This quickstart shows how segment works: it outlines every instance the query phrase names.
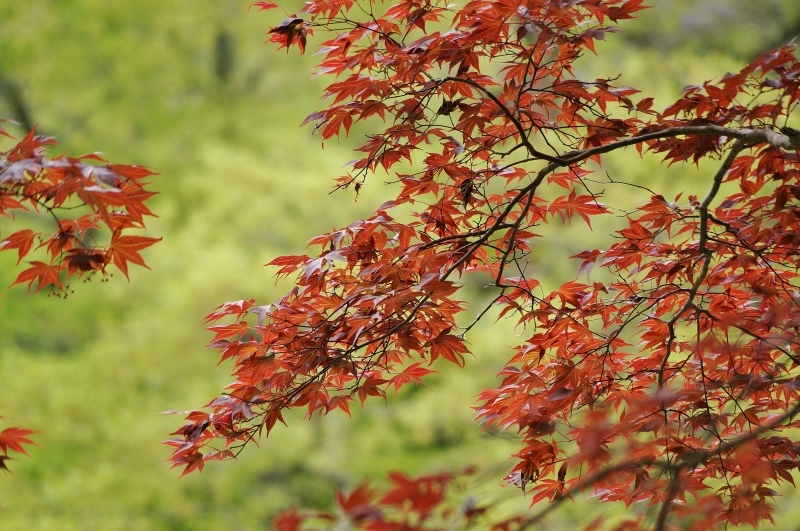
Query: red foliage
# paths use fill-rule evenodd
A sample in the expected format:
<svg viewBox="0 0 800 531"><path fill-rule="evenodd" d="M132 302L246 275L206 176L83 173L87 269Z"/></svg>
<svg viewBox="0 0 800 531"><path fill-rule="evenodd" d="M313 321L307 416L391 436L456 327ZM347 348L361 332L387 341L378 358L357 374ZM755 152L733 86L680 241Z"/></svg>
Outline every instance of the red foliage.
<svg viewBox="0 0 800 531"><path fill-rule="evenodd" d="M478 506L471 497L467 497L455 508L452 503L459 500L451 492L456 481L471 474L472 470L468 469L457 475L444 473L411 478L399 473L390 474L391 487L380 492L363 483L348 494L337 492L335 498L336 512L286 510L273 521L273 527L278 531L307 531L335 526L339 523L348 523L347 528L374 531L417 531L443 529L461 529L479 521L486 511L487 507ZM508 522L493 524L492 529L502 529Z"/></svg>
<svg viewBox="0 0 800 531"><path fill-rule="evenodd" d="M359 120L374 130L337 186L359 188L371 174L396 173L397 194L369 217L312 240L310 255L276 258L279 275L296 275L296 287L275 303L258 307L253 300L224 304L207 317L213 323L228 316L234 324L213 325L215 347L233 361L235 381L201 414L195 411L175 434L173 462L190 472L218 453L204 453L217 442L233 455L253 438L268 434L286 409L303 408L309 416L385 394L424 377L424 366L439 357L461 366L469 349L455 317L468 307L459 297L460 280L467 272L490 278L502 317L515 318L526 338L501 372L499 386L482 392L477 414L483 425L520 433L520 447L506 481L527 490L534 507L585 492L632 507L624 529L639 529L650 519L660 531L672 521L681 528L700 529L770 520L774 485L787 481L800 463L800 358L800 294L797 270L800 253L800 133L786 125L800 98L800 64L791 46L763 55L740 71L686 90L680 100L658 112L652 99L606 79L576 79L573 63L619 22L643 8L641 0L472 0L463 5L405 0L391 6L342 0L314 0L270 32L280 47L303 46L311 28L334 33L320 45L319 73L340 76L325 92L327 107L308 117L324 140L344 134ZM589 175L603 164L603 155L628 147L662 156L665 163L705 161L707 193L669 201L654 191L642 205L622 211L602 189L627 190L618 180L600 184ZM611 236L595 235L596 248L578 253L574 276L552 290L525 273L538 227L555 222L589 223L611 212L625 222ZM441 502L434 487L406 500L421 483L396 477L407 489L377 500L366 486L337 502L349 519L365 529L422 529L421 522L380 526L383 511L403 499L410 514ZM283 515L279 529L299 529L304 519L297 511ZM529 527L546 512L497 525L505 529Z"/></svg>
<svg viewBox="0 0 800 531"><path fill-rule="evenodd" d="M62 293L71 277L100 272L104 277L108 275L108 266L113 265L128 277L128 263L146 267L139 251L157 242L160 238L130 235L129 231L144 228L144 217L153 215L144 203L156 193L145 190L145 179L154 173L140 166L113 164L92 164L88 162L105 163L97 154L91 154L75 158L64 155L49 157L48 152L55 144L54 139L31 132L10 149L0 153L0 213L19 225L21 213L44 213L54 221L55 231L49 234L29 228L17 230L0 239L0 250L16 250L18 263L32 252L40 249L41 260L32 260L12 284L27 284L29 292L36 282L36 292L47 287L54 293ZM109 242L105 244L99 243L100 231L105 231ZM10 137L1 127L0 134Z"/></svg>
<svg viewBox="0 0 800 531"><path fill-rule="evenodd" d="M28 436L36 432L24 428L14 427L9 427L0 432L0 469L7 471L9 470L6 462L12 458L9 455L9 451L20 453L24 455L28 455L23 445L36 445Z"/></svg>

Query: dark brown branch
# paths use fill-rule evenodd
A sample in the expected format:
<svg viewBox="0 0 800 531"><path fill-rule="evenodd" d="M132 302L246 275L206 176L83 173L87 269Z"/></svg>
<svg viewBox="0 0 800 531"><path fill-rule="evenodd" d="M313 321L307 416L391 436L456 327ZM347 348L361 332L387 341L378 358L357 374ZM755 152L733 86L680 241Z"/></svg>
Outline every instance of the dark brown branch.
<svg viewBox="0 0 800 531"><path fill-rule="evenodd" d="M671 352L672 345L675 339L675 325L682 315L694 304L694 300L701 285L707 277L713 253L706 247L709 216L708 211L711 203L718 193L725 175L732 165L735 159L744 147L744 140L738 139L714 177L712 187L698 208L700 218L699 231L698 253L704 257L700 273L689 290L686 301L678 311L671 317L667 323L669 335L665 349L665 353L658 374L658 386L663 387L664 374Z"/></svg>
<svg viewBox="0 0 800 531"><path fill-rule="evenodd" d="M800 150L800 138L794 137L765 128L745 128L737 129L714 125L687 125L670 127L637 135L592 148L571 152L562 156L561 160L567 165L584 160L594 155L607 153L614 150L647 141L663 138L697 135L708 136L719 136L733 138L744 141L748 145L766 143L778 148L786 150Z"/></svg>
<svg viewBox="0 0 800 531"><path fill-rule="evenodd" d="M668 514L673 501L678 493L680 482L680 471L677 471L670 481L665 500L662 504L657 517L656 523L654 527L654 531L664 531Z"/></svg>
<svg viewBox="0 0 800 531"><path fill-rule="evenodd" d="M512 123L519 134L520 138L520 143L525 146L530 155L537 158L545 160L552 163L561 164L563 163L562 159L548 155L537 150L531 143L526 135L524 126L521 123L505 105L496 96L483 86L469 78L453 77L447 77L442 80L464 83L477 89L488 98L493 101L498 108Z"/></svg>

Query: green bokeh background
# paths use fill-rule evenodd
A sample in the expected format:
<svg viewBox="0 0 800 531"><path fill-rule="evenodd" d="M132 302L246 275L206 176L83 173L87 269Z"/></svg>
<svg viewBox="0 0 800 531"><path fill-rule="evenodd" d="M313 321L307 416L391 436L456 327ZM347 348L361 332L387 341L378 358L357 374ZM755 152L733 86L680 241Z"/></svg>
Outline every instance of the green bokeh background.
<svg viewBox="0 0 800 531"><path fill-rule="evenodd" d="M248 3L237 0L189 1L28 0L0 3L0 116L19 117L20 101L42 132L56 136L62 148L73 154L101 151L110 161L146 165L162 173L152 181L160 194L150 206L160 217L149 222L147 234L164 240L144 253L151 270L133 269L130 284L118 274L108 282L75 282L67 299L27 294L22 286L7 290L0 311L0 402L5 424L36 428L38 447L10 465L14 473L0 477L0 530L267 529L276 510L293 505L328 507L335 487L352 487L367 476L379 479L389 470L423 473L476 464L480 471L469 487L493 503L495 516L528 507L519 491L498 487L516 445L513 435L484 434L472 420L475 394L497 382L495 376L519 338L510 323L486 320L469 339L475 356L464 371L442 365L425 387L409 389L383 403L375 401L349 419L341 412L307 422L294 415L257 448L249 448L238 461L211 464L201 473L182 478L165 463L170 449L160 444L182 421L160 411L193 409L214 398L231 377L214 350L204 348L211 335L203 330L202 318L221 302L253 298L264 304L281 295L289 284L276 284L263 264L280 254L302 252L308 238L367 215L391 195L393 188L377 178L366 184L356 202L351 192L327 193L359 137L320 144L300 122L317 107L326 79L310 76L316 57L276 51L264 43L268 27L280 21L281 13L247 12ZM598 46L599 57L584 57L579 66L585 76L623 76L618 83L636 86L655 96L657 109L667 105L686 84L697 84L741 67L744 62L800 33L800 3L777 0L663 1ZM690 167L662 168L655 159L640 160L629 153L608 159L608 171L673 195L684 189L702 190L706 171ZM541 243L531 267L550 284L568 280L577 266L562 259L594 243L585 226L549 228L555 239ZM578 500L549 519L551 529L569 529L587 515L619 519L624 509ZM800 510L793 508L794 493L779 500L778 529L794 529ZM9 285L17 273L12 252L0 254L0 287ZM478 282L468 281L468 292L475 301L488 298ZM13 231L14 221L0 219L0 236ZM219 77L221 55L230 75ZM625 190L632 202L645 199Z"/></svg>

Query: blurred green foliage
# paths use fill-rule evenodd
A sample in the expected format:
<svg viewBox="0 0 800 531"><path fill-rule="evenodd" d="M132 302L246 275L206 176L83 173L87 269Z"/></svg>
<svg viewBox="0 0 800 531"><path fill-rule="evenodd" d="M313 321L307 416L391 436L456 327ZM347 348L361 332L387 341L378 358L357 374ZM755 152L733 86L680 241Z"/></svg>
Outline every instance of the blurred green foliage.
<svg viewBox="0 0 800 531"><path fill-rule="evenodd" d="M237 0L108 2L101 0L30 0L0 4L0 78L18 89L33 120L72 154L101 150L110 161L145 165L162 172L153 182L160 194L150 207L161 216L149 224L149 234L165 240L145 253L152 270L134 269L130 284L121 277L79 284L65 300L29 295L20 286L7 291L0 314L0 401L7 424L36 428L41 446L11 465L14 473L0 480L0 528L12 530L264 529L277 509L291 505L326 506L335 487L353 486L366 476L377 478L394 469L416 473L477 464L481 471L471 488L495 502L495 515L526 508L520 491L497 486L508 467L515 435L480 432L470 408L477 393L491 384L521 332L488 316L470 339L475 355L465 370L437 365L441 372L420 387L354 412L351 420L338 411L323 419L288 418L289 424L233 462L209 465L203 473L181 478L163 462L170 451L159 443L181 424L181 417L157 414L163 410L197 408L215 397L230 378L215 351L204 349L210 335L202 330L202 317L222 302L254 297L262 304L281 295L288 283L276 284L262 264L280 254L301 252L310 237L368 214L391 195L392 187L375 178L364 187L358 199L349 191L327 194L358 138L326 143L323 151L309 129L296 127L316 106L326 79L310 77L314 56L277 53L263 43L271 19ZM640 87L657 97L656 108L669 103L685 84L698 83L742 66L742 61L800 24L800 4L775 0L754 4L741 0L695 2L663 1L626 28L630 31L599 47L600 58L586 57L580 66L588 76L623 75L619 83ZM671 193L703 188L703 168L663 168L652 158L639 159L632 151L612 158L598 180L625 178ZM548 227L555 240L542 239L529 267L551 283L569 279L563 258L582 250L593 236L583 225ZM562 509L550 522L556 530L587 514L610 510L589 500ZM0 254L0 286L15 278L14 255ZM0 116L14 117L20 108L0 88ZM609 184L608 192L644 201L644 192ZM480 279L468 279L468 291L475 300L488 300ZM789 530L798 512L784 498L780 517ZM1 221L0 236L11 230L10 220ZM623 508L613 507L608 521L619 518Z"/></svg>

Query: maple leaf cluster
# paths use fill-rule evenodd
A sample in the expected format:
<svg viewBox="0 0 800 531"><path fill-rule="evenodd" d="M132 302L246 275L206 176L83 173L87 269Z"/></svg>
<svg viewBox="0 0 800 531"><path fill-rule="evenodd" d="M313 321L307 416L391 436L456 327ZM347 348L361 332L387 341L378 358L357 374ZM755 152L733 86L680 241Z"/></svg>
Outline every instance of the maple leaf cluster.
<svg viewBox="0 0 800 531"><path fill-rule="evenodd" d="M37 444L28 437L36 432L31 430L19 427L8 427L0 432L0 470L8 471L7 462L12 459L9 454L11 451L22 454L27 456L28 454L25 449L25 445L33 445Z"/></svg>
<svg viewBox="0 0 800 531"><path fill-rule="evenodd" d="M334 34L320 45L319 73L340 77L325 90L326 106L306 119L325 140L347 133L360 120L372 130L337 187L358 189L373 175L389 176L398 192L369 217L310 240L310 254L275 258L278 275L296 278L296 286L280 300L261 306L251 299L225 303L209 315L212 344L233 366L234 382L202 411L191 412L173 440L172 462L187 474L209 460L233 458L250 440L270 433L287 409L302 408L309 416L339 409L350 415L350 406L421 380L439 358L463 367L469 349L464 337L491 308L516 322L525 340L502 369L498 386L480 393L477 416L484 427L518 432L520 445L505 481L526 490L534 507L546 501L556 506L581 491L631 507L624 529L665 528L671 521L696 530L770 520L778 483L793 483L792 472L800 466L800 358L800 284L797 271L800 254L800 135L787 125L800 99L800 62L791 46L763 55L738 72L686 89L678 101L658 112L652 99L608 79L582 80L575 76L574 62L643 6L641 0L473 0L460 6L435 1L403 0L391 6L347 0L314 0L270 32L274 43L304 50L311 29ZM688 161L716 167L706 178L706 194L669 200L654 190L643 204L622 210L602 195L606 183L595 177L605 155L628 147L663 158L666 164ZM624 227L577 255L574 275L552 291L528 273L539 226L584 223L611 213L624 220ZM455 319L469 308L459 293L466 274L480 275L496 293L487 307L472 309L476 318L464 327ZM533 514L517 521L522 529L542 517ZM278 7L261 1L261 10Z"/></svg>
<svg viewBox="0 0 800 531"><path fill-rule="evenodd" d="M45 215L53 221L54 231L49 233L28 228L0 235L0 251L17 251L17 265L31 253L41 249L41 259L29 261L27 268L20 272L13 284L27 284L29 293L35 282L37 291L48 287L53 294L64 293L70 277L99 272L104 278L109 274L108 266L113 265L127 277L129 264L147 267L139 251L161 240L128 233L132 230L144 228L144 216L154 216L144 203L156 193L147 190L145 179L155 173L141 166L105 163L96 153L74 158L63 155L49 158L48 153L56 143L52 138L36 134L34 129L10 149L0 153L0 214L15 224L21 223L17 218L32 213ZM103 232L107 233L107 244L99 240ZM12 137L0 127L0 135ZM74 212L83 214L66 216Z"/></svg>
<svg viewBox="0 0 800 531"><path fill-rule="evenodd" d="M391 486L383 491L373 488L366 482L359 485L349 493L337 492L335 498L336 512L289 509L272 521L275 531L298 531L324 528L333 525L346 525L350 528L370 530L439 529L448 524L450 528L463 528L482 521L488 507L480 505L468 495L458 507L453 507L454 498L451 494L459 486L459 482L473 473L473 469L465 469L457 474L441 473L413 478L397 472L388 474ZM493 527L499 531L505 528L501 524Z"/></svg>

